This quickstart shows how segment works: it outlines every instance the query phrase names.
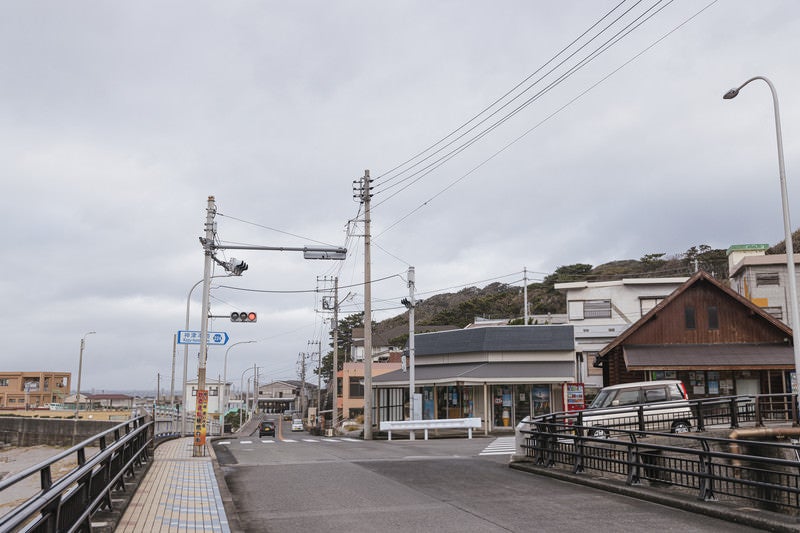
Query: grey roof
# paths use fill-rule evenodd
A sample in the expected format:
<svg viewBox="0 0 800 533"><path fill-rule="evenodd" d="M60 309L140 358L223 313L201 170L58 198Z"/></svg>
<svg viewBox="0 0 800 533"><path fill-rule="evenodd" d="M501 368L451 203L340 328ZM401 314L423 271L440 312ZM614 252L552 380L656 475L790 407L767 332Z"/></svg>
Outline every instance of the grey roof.
<svg viewBox="0 0 800 533"><path fill-rule="evenodd" d="M574 379L575 362L571 361L543 361L535 362L462 363L441 365L415 366L415 383L420 385L425 384L443 384L459 382L472 383L498 383L552 381L569 381ZM373 386L390 386L408 383L409 374L399 370L373 377Z"/></svg>
<svg viewBox="0 0 800 533"><path fill-rule="evenodd" d="M533 326L503 326L487 328L464 329L415 335L415 356L461 353L502 352L521 351L525 352L540 351L568 351L574 349L573 325L535 325Z"/></svg>
<svg viewBox="0 0 800 533"><path fill-rule="evenodd" d="M644 345L631 345L623 346L623 354L628 368L643 369L667 369L734 368L751 368L755 369L769 367L794 368L793 347L787 344L742 344L700 344Z"/></svg>

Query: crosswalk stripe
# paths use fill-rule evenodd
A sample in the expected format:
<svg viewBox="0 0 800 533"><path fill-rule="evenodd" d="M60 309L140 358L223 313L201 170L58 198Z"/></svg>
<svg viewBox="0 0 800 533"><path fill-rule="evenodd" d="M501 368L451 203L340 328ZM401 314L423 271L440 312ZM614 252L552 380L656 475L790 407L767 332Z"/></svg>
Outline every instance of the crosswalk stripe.
<svg viewBox="0 0 800 533"><path fill-rule="evenodd" d="M489 455L509 455L514 453L516 448L515 437L498 437L478 454L482 456Z"/></svg>
<svg viewBox="0 0 800 533"><path fill-rule="evenodd" d="M301 439L305 442L319 442L319 440L313 439Z"/></svg>

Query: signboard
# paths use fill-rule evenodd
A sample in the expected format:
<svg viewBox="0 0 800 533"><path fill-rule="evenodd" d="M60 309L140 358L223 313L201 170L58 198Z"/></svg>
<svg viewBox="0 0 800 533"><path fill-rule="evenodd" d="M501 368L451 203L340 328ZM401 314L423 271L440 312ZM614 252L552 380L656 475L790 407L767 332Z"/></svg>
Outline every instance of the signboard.
<svg viewBox="0 0 800 533"><path fill-rule="evenodd" d="M195 331L179 330L177 333L178 344L201 344L201 331ZM207 345L223 345L227 344L229 337L226 332L207 332Z"/></svg>
<svg viewBox="0 0 800 533"><path fill-rule="evenodd" d="M204 446L206 442L207 424L206 425L208 398L208 390L198 390L196 397L196 415L194 437L194 446Z"/></svg>

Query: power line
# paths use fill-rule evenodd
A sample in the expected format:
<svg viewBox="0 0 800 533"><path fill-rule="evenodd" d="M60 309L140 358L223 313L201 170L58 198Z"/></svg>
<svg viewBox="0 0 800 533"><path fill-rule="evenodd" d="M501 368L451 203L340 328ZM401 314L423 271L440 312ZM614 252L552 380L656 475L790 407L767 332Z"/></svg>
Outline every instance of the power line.
<svg viewBox="0 0 800 533"><path fill-rule="evenodd" d="M426 206L432 201L465 179L525 137L604 82L678 30L716 3L719 0L712 0L711 2L676 26L619 66L540 121L461 176L453 181L434 195L412 210L391 224L375 237L380 237L399 224ZM376 205L376 206L388 200L420 179L421 177ZM619 39L610 45L605 50L620 40ZM649 18L657 13L652 13ZM639 24L644 23L647 19ZM665 7L664 5L659 11Z"/></svg>

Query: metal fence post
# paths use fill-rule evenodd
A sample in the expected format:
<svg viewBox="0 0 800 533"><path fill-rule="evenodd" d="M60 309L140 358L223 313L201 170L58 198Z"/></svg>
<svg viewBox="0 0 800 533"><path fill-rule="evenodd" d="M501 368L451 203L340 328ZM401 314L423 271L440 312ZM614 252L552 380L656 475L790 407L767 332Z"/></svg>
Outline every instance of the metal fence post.
<svg viewBox="0 0 800 533"><path fill-rule="evenodd" d="M700 477L698 498L704 501L716 501L717 499L714 494L713 489L713 466L710 454L710 450L707 440L701 440L703 451L698 453L700 468L699 476Z"/></svg>

